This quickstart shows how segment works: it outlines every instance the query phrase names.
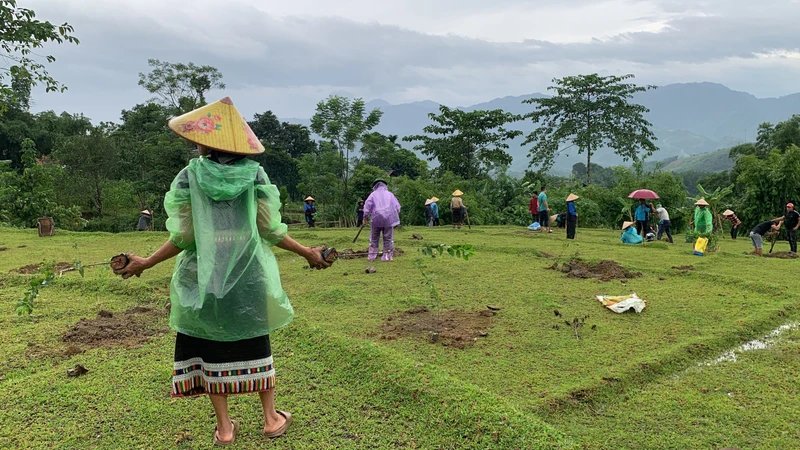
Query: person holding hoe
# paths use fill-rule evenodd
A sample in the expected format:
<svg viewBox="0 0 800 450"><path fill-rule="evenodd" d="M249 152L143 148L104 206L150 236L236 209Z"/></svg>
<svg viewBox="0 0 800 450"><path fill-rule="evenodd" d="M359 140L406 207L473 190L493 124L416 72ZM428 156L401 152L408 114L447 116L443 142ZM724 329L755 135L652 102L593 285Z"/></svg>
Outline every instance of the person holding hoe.
<svg viewBox="0 0 800 450"><path fill-rule="evenodd" d="M275 409L275 369L270 346L270 333L294 320L294 311L282 287L273 246L304 256L311 268L325 268L329 266L320 249L303 246L287 235L287 226L280 221L280 193L259 164L246 157L263 154L264 148L228 97L168 121L169 126L176 134L197 146L200 154L178 173L165 197L169 238L156 252L146 258L128 253L129 264L114 271L125 279L136 276L160 263L177 256L170 289L170 327L176 331L172 385L172 397L209 396L217 418L213 438L214 445L231 445L236 439L240 424L228 416L228 395L258 393L263 409L263 435L272 438L283 435L292 423L292 414Z"/></svg>
<svg viewBox="0 0 800 450"><path fill-rule="evenodd" d="M463 202L462 195L463 197L463 192L457 189L452 195L451 204L450 204L452 216L453 228L461 229L462 225L463 225L464 215L467 209Z"/></svg>
<svg viewBox="0 0 800 450"><path fill-rule="evenodd" d="M669 243L674 244L673 238L671 232L671 222L669 214L667 210L660 203L655 206L655 211L659 218L659 225L657 235L657 240L660 241L665 232L669 242Z"/></svg>
<svg viewBox="0 0 800 450"><path fill-rule="evenodd" d="M574 201L580 198L577 195L570 193L566 200L567 209L566 218L566 234L567 239L575 239L575 235L576 231L578 214L575 205Z"/></svg>
<svg viewBox="0 0 800 450"><path fill-rule="evenodd" d="M782 220L786 227L787 239L790 245L790 252L797 254L797 231L800 226L800 213L795 210L793 202L786 205L786 214L781 218L773 219L777 221Z"/></svg>
<svg viewBox="0 0 800 450"><path fill-rule="evenodd" d="M763 256L763 236L771 231L778 232L782 224L781 220L770 220L761 223L754 228L750 233L750 237L754 247L754 253L759 256Z"/></svg>
<svg viewBox="0 0 800 450"><path fill-rule="evenodd" d="M377 258L379 251L379 241L382 234L383 240L383 252L382 261L387 262L393 259L394 240L393 242L394 227L398 226L400 222L399 217L401 206L398 200L388 189L386 181L382 179L376 179L373 184L373 191L367 199L364 206L365 217L369 220L371 228L370 242L368 250L368 259L371 263Z"/></svg>

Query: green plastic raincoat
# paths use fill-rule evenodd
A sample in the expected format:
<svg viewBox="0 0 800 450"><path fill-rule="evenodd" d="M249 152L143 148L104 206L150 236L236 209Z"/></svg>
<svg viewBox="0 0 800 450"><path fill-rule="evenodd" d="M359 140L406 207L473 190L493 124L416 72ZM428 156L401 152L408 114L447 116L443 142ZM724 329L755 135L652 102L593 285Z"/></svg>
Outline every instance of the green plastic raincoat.
<svg viewBox="0 0 800 450"><path fill-rule="evenodd" d="M186 335L217 341L235 341L265 335L292 321L294 311L281 285L277 263L271 247L280 243L287 234L287 226L281 223L279 192L258 163L246 158L232 165L222 165L202 157L193 160L178 174L165 198L165 208L169 217L166 223L173 244L184 250L178 257L171 282L171 328Z"/></svg>
<svg viewBox="0 0 800 450"><path fill-rule="evenodd" d="M694 223L695 231L701 233L705 233L712 232L713 227L712 222L712 215L708 207L702 208L698 206L695 210L694 217Z"/></svg>

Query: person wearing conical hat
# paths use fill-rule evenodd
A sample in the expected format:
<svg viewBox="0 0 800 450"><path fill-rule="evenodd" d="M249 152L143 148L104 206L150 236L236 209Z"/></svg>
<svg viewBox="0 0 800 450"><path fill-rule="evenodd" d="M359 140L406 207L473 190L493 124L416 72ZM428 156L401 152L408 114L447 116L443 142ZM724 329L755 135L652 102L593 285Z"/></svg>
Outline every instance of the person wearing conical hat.
<svg viewBox="0 0 800 450"><path fill-rule="evenodd" d="M316 213L315 200L312 196L307 196L304 201L304 216L309 228L315 227L315 217Z"/></svg>
<svg viewBox="0 0 800 450"><path fill-rule="evenodd" d="M434 220L433 213L432 205L433 203L432 199L427 199L425 203L425 211L426 225L429 227L433 227Z"/></svg>
<svg viewBox="0 0 800 450"><path fill-rule="evenodd" d="M713 231L712 216L709 209L709 205L703 197L694 204L696 206L694 216L694 230L698 233L710 233Z"/></svg>
<svg viewBox="0 0 800 450"><path fill-rule="evenodd" d="M741 225L741 221L732 210L728 209L722 213L722 220L730 221L731 225L731 229L730 234L732 240L736 240L738 233L739 228Z"/></svg>
<svg viewBox="0 0 800 450"><path fill-rule="evenodd" d="M152 220L152 213L146 209L141 211L138 222L137 231L146 231L150 229L150 224Z"/></svg>
<svg viewBox="0 0 800 450"><path fill-rule="evenodd" d="M625 221L622 226L623 233L620 238L623 243L628 244L640 244L643 242L643 238L638 234L636 229L634 226L636 223L632 221Z"/></svg>
<svg viewBox="0 0 800 450"><path fill-rule="evenodd" d="M566 220L566 229L567 239L574 239L576 231L578 214L575 205L575 201L580 197L570 192L566 200L567 207Z"/></svg>
<svg viewBox="0 0 800 450"><path fill-rule="evenodd" d="M275 374L270 346L270 333L292 321L295 311L282 287L273 246L304 256L312 268L325 268L330 265L322 256L320 249L303 246L287 235L287 226L281 223L279 191L259 164L246 157L263 153L264 148L228 97L170 120L169 127L178 135L197 146L201 156L192 160L175 178L165 198L166 226L171 236L156 252L146 258L128 254L129 264L114 271L127 280L168 259L178 256L171 284L170 327L176 331L172 391L173 398L208 394L216 413L215 445L228 445L235 441L239 425L228 416L227 398L229 394L258 393L263 406L264 434L269 437L281 436L292 422L292 414L274 409Z"/></svg>
<svg viewBox="0 0 800 450"><path fill-rule="evenodd" d="M457 190L453 192L450 207L452 215L452 222L453 228L459 229L462 227L465 214L467 207L464 205L462 197L464 195L463 192L457 189Z"/></svg>
<svg viewBox="0 0 800 450"><path fill-rule="evenodd" d="M440 200L436 197L435 196L431 198L432 204L431 202L431 207L433 215L433 226L435 227L440 225L439 218L439 208L438 203Z"/></svg>
<svg viewBox="0 0 800 450"><path fill-rule="evenodd" d="M383 249L382 261L387 262L393 260L394 241L393 240L394 228L400 224L399 214L401 209L401 205L395 196L388 189L386 181L380 178L373 181L373 191L366 200L364 209L365 217L369 220L371 228L370 243L368 250L368 261L373 262L379 254L379 245L382 235Z"/></svg>

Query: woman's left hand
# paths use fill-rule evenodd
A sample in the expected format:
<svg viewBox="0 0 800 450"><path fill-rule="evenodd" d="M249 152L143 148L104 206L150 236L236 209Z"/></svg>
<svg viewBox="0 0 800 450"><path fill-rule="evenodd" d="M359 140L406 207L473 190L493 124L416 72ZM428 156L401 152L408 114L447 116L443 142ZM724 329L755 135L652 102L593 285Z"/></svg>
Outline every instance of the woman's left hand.
<svg viewBox="0 0 800 450"><path fill-rule="evenodd" d="M119 270L115 270L114 273L118 275L121 275L123 279L127 279L133 276L139 277L143 271L150 267L147 262L147 259L141 257L133 254L127 254L129 262L125 267Z"/></svg>

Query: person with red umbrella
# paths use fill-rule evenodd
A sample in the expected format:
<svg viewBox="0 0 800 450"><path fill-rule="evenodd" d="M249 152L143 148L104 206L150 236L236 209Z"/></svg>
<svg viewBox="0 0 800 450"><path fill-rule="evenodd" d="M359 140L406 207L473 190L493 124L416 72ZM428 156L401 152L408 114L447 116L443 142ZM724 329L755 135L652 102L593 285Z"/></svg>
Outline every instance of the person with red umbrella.
<svg viewBox="0 0 800 450"><path fill-rule="evenodd" d="M658 199L659 197L655 192L645 189L641 189L633 192L627 197L639 200L639 204L635 211L634 218L636 221L637 230L641 236L645 236L649 231L650 233L649 222L650 214L655 212L655 208L652 203L652 202L648 205L645 200L652 199Z"/></svg>

